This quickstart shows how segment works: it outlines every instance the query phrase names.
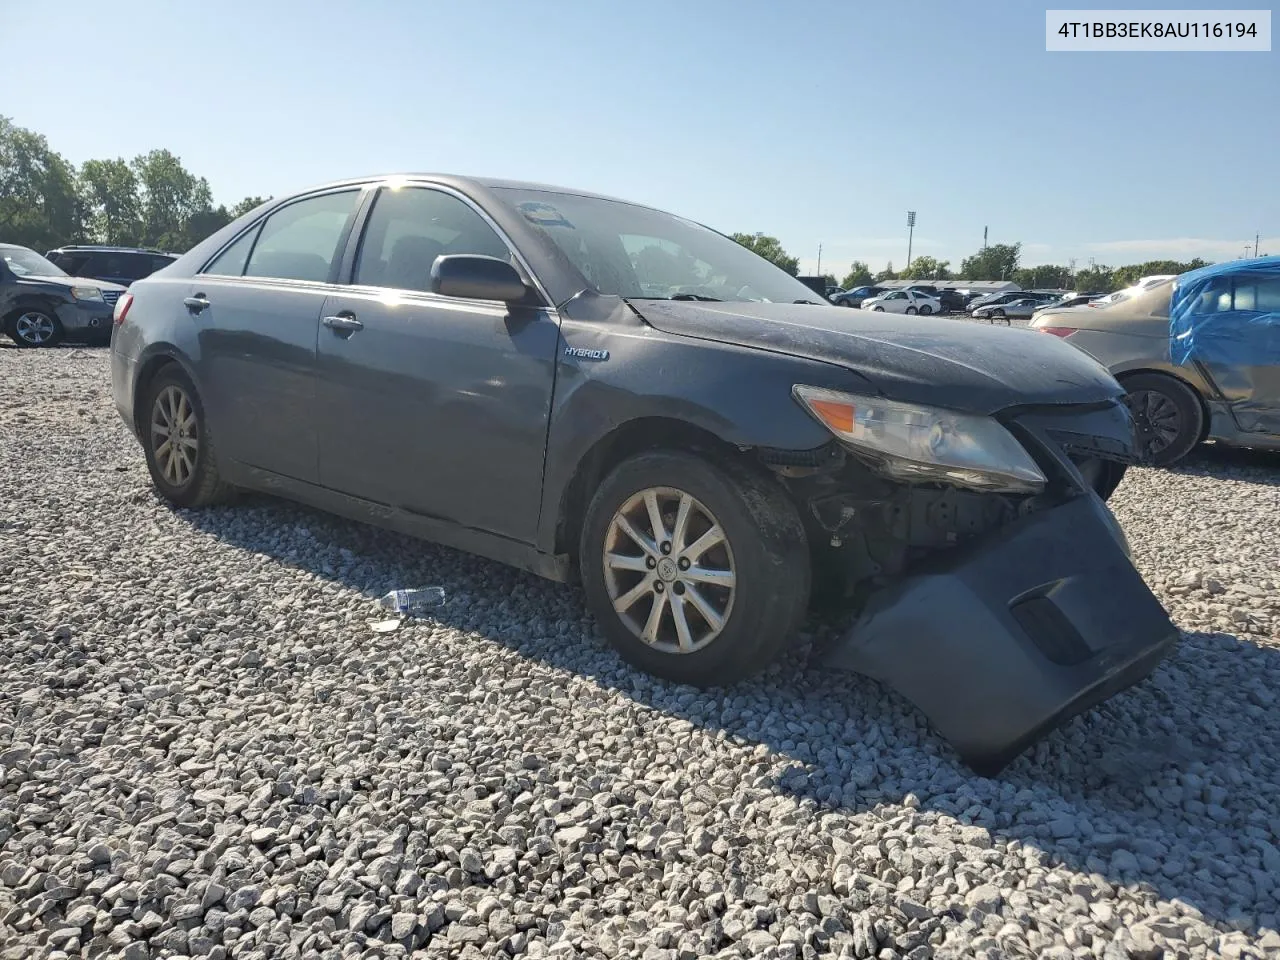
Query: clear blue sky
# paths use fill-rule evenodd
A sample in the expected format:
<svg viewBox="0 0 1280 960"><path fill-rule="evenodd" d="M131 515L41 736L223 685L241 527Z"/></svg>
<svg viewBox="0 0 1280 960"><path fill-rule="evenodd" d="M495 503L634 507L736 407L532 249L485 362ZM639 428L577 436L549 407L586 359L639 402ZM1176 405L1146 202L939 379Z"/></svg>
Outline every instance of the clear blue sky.
<svg viewBox="0 0 1280 960"><path fill-rule="evenodd" d="M374 172L443 171L546 181L609 193L681 213L721 229L770 232L810 270L822 243L824 267L841 275L853 258L902 266L906 258L905 210L919 211L914 251L957 262L980 245L985 224L992 242L1023 242L1025 263L1099 260L1114 265L1163 256L1229 259L1261 230L1264 250L1280 254L1280 193L1274 185L1280 146L1280 53L1046 53L1043 3L942 0L783 3L779 0L596 0L309 0L55 0L1 0L0 112L43 134L73 163L167 147L210 183L217 201L289 192L314 182Z"/></svg>

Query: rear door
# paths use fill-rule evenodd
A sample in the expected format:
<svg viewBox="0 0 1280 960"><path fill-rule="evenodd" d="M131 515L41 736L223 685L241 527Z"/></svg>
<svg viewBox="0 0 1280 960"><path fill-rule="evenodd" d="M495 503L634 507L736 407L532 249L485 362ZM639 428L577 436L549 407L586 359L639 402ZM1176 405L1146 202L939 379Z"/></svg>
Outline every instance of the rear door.
<svg viewBox="0 0 1280 960"><path fill-rule="evenodd" d="M905 311L910 302L906 293L902 291L896 291L885 296L882 302L884 309L888 312L892 312L901 313Z"/></svg>
<svg viewBox="0 0 1280 960"><path fill-rule="evenodd" d="M323 313L346 326L320 328L318 348L320 482L330 489L524 542L534 541L540 504L545 450L559 339L558 314L537 302L527 306L439 296L429 292L430 268L439 255L470 253L511 259L511 250L480 210L460 195L440 188L406 186L379 190L364 226L349 287L332 290Z"/></svg>
<svg viewBox="0 0 1280 960"><path fill-rule="evenodd" d="M219 452L239 462L295 480L317 481L316 398L316 341L322 306L330 292L362 193L361 188L347 188L301 197L274 211L220 252L189 288L187 309L199 331L199 368L205 402L218 434Z"/></svg>

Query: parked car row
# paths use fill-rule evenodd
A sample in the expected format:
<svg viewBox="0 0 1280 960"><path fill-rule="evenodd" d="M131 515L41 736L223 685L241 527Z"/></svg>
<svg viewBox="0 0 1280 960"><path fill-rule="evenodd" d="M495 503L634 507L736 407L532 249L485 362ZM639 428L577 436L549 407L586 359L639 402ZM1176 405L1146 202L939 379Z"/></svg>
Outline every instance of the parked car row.
<svg viewBox="0 0 1280 960"><path fill-rule="evenodd" d="M838 291L828 298L834 305L855 308L862 307L869 301L874 301L868 308L873 309L878 305L887 312L921 313L922 314L962 311L968 302L981 294L920 283L904 288L893 288L876 285L867 285L844 291ZM901 307L896 297L890 306L884 306L884 300L888 295L899 292L913 293L930 298L933 302L927 304L927 310L921 309L925 304L913 302L914 310L901 309L893 310L894 305Z"/></svg>
<svg viewBox="0 0 1280 960"><path fill-rule="evenodd" d="M105 342L109 338L113 306L130 284L177 260L177 255L133 248L90 246L68 246L51 250L45 257L24 246L0 243L0 330L21 347L49 347L67 339Z"/></svg>

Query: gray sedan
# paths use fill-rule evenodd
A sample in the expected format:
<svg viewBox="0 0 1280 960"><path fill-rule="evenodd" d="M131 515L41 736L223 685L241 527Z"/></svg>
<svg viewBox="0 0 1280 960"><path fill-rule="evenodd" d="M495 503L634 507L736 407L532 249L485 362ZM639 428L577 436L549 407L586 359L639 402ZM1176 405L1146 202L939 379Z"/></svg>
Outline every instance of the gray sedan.
<svg viewBox="0 0 1280 960"><path fill-rule="evenodd" d="M1002 323L1009 326L1010 318L1029 319L1037 309L1044 305L1044 301L1036 298L1023 298L1006 303L978 307L972 311L971 316L976 319L983 319L993 323Z"/></svg>
<svg viewBox="0 0 1280 960"><path fill-rule="evenodd" d="M140 439L154 486L174 504L194 508L226 499L237 487L262 490L497 559L557 580L579 580L602 631L627 661L662 677L693 684L722 684L757 671L793 641L813 595L858 602L860 614L823 656L830 665L866 672L905 693L972 765L994 771L1059 722L1146 676L1169 649L1177 632L1129 560L1123 534L1104 504L1134 454L1132 422L1119 385L1096 361L1048 336L820 305L807 286L723 235L678 217L618 200L539 185L438 176L348 180L270 202L220 231L164 271L135 283L118 304L112 344L113 393L122 418Z"/></svg>

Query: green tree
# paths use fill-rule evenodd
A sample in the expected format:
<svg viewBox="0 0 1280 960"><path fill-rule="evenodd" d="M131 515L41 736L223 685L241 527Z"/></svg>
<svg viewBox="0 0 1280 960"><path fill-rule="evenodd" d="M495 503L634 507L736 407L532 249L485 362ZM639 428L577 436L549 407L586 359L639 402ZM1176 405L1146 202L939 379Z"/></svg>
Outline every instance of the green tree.
<svg viewBox="0 0 1280 960"><path fill-rule="evenodd" d="M1156 260L1117 268L1114 272L1114 281L1118 288L1131 285L1146 276L1171 274L1176 275L1205 266L1207 262L1199 258L1186 262L1167 260Z"/></svg>
<svg viewBox="0 0 1280 960"><path fill-rule="evenodd" d="M1076 290L1083 292L1099 292L1108 293L1120 288L1116 281L1112 268L1100 265L1090 269L1080 271L1075 274L1071 286Z"/></svg>
<svg viewBox="0 0 1280 960"><path fill-rule="evenodd" d="M74 167L50 148L45 137L13 124L10 119L0 116L0 236L6 241L30 247L40 252L78 238L81 233L81 204Z"/></svg>
<svg viewBox="0 0 1280 960"><path fill-rule="evenodd" d="M80 172L80 191L84 209L86 230L96 242L117 245L137 245L141 238L141 199L137 175L126 160L120 158L113 160L88 160L82 166Z"/></svg>
<svg viewBox="0 0 1280 960"><path fill-rule="evenodd" d="M204 236L201 232L210 222L208 216L193 224L191 219L198 214L214 213L210 188L206 179L192 175L176 156L163 148L135 158L132 165L142 188L142 216L143 240L145 244L183 252Z"/></svg>
<svg viewBox="0 0 1280 960"><path fill-rule="evenodd" d="M993 244L963 260L960 269L960 274L963 278L973 280L1011 280L1018 269L1021 243L1014 244Z"/></svg>
<svg viewBox="0 0 1280 960"><path fill-rule="evenodd" d="M840 285L846 290L850 290L859 286L868 285L873 282L873 275L867 263L859 260L855 260Z"/></svg>
<svg viewBox="0 0 1280 960"><path fill-rule="evenodd" d="M214 233L231 222L234 218L223 204L218 207L200 210L192 214L188 219L182 232L181 250L185 251Z"/></svg>
<svg viewBox="0 0 1280 960"><path fill-rule="evenodd" d="M758 232L754 234L736 233L732 234L730 238L776 265L793 276L798 275L798 258L788 255L778 239Z"/></svg>
<svg viewBox="0 0 1280 960"><path fill-rule="evenodd" d="M1014 274L1013 279L1022 289L1068 289L1073 283L1069 267L1060 265L1046 264L1033 267L1019 268Z"/></svg>
<svg viewBox="0 0 1280 960"><path fill-rule="evenodd" d="M929 256L916 257L901 273L897 279L912 280L921 280L925 279L942 280L950 279L949 261L941 261Z"/></svg>
<svg viewBox="0 0 1280 960"><path fill-rule="evenodd" d="M892 261L888 261L886 268L875 275L874 282L878 283L886 281L899 279L897 273L894 271Z"/></svg>
<svg viewBox="0 0 1280 960"><path fill-rule="evenodd" d="M244 198L230 210L231 219L236 219L254 209L258 206L266 202L269 198L257 196L250 196Z"/></svg>

